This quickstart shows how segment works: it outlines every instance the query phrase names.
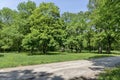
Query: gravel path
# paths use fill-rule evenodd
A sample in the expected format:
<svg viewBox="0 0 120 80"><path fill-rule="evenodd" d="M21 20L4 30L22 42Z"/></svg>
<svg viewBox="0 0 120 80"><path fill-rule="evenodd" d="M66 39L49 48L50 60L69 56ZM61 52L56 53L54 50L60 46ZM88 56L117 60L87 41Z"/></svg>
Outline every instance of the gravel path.
<svg viewBox="0 0 120 80"><path fill-rule="evenodd" d="M111 57L95 59L87 60L81 60L73 61L63 62L47 64L38 65L30 66L21 67L11 68L4 69L0 70L0 80L95 80L95 79L99 73L103 71L105 68L109 68L113 67L118 64L120 64L120 56L115 56L117 57ZM81 78L83 79L80 79Z"/></svg>

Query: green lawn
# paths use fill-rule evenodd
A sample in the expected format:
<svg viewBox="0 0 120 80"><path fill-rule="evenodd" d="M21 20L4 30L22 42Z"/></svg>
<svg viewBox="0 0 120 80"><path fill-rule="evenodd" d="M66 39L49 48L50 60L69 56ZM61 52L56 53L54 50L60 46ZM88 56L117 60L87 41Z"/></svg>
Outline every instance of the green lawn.
<svg viewBox="0 0 120 80"><path fill-rule="evenodd" d="M55 52L57 53L49 53L49 55L33 55L31 56L24 53L0 53L0 68L14 67L19 66L31 65L38 64L43 64L47 63L60 62L66 61L77 60L85 59L96 58L109 56L113 56L112 55L104 54L87 53L59 53Z"/></svg>
<svg viewBox="0 0 120 80"><path fill-rule="evenodd" d="M109 70L106 70L106 72L101 74L98 80L120 80L120 67L112 69Z"/></svg>

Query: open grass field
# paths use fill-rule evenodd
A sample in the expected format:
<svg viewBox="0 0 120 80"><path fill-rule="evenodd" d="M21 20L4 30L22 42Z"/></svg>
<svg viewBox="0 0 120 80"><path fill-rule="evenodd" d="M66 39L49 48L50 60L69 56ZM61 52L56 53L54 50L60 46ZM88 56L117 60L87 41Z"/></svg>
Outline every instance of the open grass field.
<svg viewBox="0 0 120 80"><path fill-rule="evenodd" d="M104 54L88 53L63 53L55 52L57 53L53 52L55 53L51 53L44 55L28 55L25 53L0 53L0 68L6 68L10 67L23 66L29 65L42 64L48 63L59 62L68 61L77 60L86 59L97 58L102 57L113 56L113 54Z"/></svg>

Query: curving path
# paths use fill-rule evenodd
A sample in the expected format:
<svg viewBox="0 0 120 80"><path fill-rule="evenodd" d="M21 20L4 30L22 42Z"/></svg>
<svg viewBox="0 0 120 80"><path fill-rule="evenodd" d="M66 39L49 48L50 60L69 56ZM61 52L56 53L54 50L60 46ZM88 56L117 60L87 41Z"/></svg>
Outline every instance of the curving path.
<svg viewBox="0 0 120 80"><path fill-rule="evenodd" d="M117 57L109 57L96 59L86 60L81 60L73 61L63 62L47 64L37 65L31 66L19 67L13 68L1 69L0 72L0 80L89 80L87 79L92 80L96 80L94 79L98 77L96 76L106 68L110 68L116 66L118 64L120 64L120 56L115 56ZM80 79L81 78L83 79Z"/></svg>

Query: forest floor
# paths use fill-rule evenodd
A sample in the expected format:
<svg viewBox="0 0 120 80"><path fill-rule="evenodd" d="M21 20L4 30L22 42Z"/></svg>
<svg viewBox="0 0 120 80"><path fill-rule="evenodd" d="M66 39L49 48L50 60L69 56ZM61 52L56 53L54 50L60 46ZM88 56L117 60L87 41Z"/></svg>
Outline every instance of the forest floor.
<svg viewBox="0 0 120 80"><path fill-rule="evenodd" d="M116 66L118 64L120 64L120 56L116 56L112 57L106 57L97 59L81 60L72 61L62 62L46 64L36 65L32 66L28 66L12 68L1 69L0 72L0 80L95 80L99 74L99 73L103 72L106 68L112 68Z"/></svg>

